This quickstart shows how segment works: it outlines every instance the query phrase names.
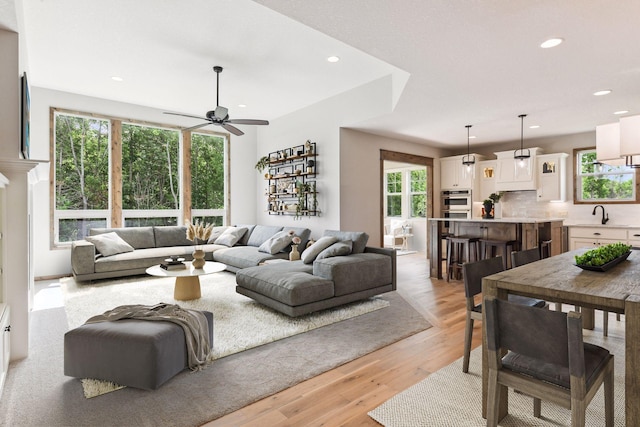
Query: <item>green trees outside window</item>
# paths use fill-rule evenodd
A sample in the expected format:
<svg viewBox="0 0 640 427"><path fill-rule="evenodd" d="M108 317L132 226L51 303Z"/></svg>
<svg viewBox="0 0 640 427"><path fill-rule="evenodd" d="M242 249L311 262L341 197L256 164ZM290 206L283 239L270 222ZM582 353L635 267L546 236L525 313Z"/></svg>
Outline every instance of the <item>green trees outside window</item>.
<svg viewBox="0 0 640 427"><path fill-rule="evenodd" d="M190 208L193 216L198 215L206 222L222 226L227 215L225 178L227 138L223 135L203 132L191 134L191 163L184 166L181 158L182 136L180 130L133 123L124 123L118 119L78 114L52 109L53 123L53 138L51 142L55 158L51 160L55 175L52 205L53 223L52 244L64 243L83 238L90 228L113 226L115 219L128 226L175 225L180 223L187 209L181 199L181 194L188 194L192 202ZM191 183L182 183L182 170L190 172ZM112 194L112 185L119 182L123 185ZM121 157L118 147L117 142L121 142Z"/></svg>
<svg viewBox="0 0 640 427"><path fill-rule="evenodd" d="M604 203L609 202L636 201L635 186L635 172L632 168L625 166L612 166L596 163L596 149L578 150L576 156L576 202L593 202Z"/></svg>
<svg viewBox="0 0 640 427"><path fill-rule="evenodd" d="M123 209L147 210L164 209L179 209L179 132L175 130L170 130L131 124L122 124L122 193Z"/></svg>
<svg viewBox="0 0 640 427"><path fill-rule="evenodd" d="M394 217L398 217L402 216L402 172L391 172L386 174L387 180L386 189L387 187L387 216Z"/></svg>
<svg viewBox="0 0 640 427"><path fill-rule="evenodd" d="M426 216L427 202L427 185L426 168L424 169L410 170L410 217L418 217L425 218Z"/></svg>
<svg viewBox="0 0 640 427"><path fill-rule="evenodd" d="M224 154L225 139L219 136L193 133L191 139L191 181L192 209L197 210L224 209L224 200L225 196L224 185L224 173L225 169ZM201 222L210 223L216 226L223 225L223 217L219 215L206 215L201 217Z"/></svg>

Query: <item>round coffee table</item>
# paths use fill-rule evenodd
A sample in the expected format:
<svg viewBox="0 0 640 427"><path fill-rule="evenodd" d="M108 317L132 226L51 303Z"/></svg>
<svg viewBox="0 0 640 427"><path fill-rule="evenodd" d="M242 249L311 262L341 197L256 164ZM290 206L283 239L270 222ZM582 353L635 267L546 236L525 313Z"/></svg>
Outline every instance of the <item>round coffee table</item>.
<svg viewBox="0 0 640 427"><path fill-rule="evenodd" d="M201 290L199 276L206 275L222 271L226 269L226 265L222 263L207 261L204 267L199 269L193 268L190 261L185 261L186 268L179 270L166 270L157 265L147 268L146 273L153 276L162 277L175 277L174 299L183 301L197 299L201 297Z"/></svg>

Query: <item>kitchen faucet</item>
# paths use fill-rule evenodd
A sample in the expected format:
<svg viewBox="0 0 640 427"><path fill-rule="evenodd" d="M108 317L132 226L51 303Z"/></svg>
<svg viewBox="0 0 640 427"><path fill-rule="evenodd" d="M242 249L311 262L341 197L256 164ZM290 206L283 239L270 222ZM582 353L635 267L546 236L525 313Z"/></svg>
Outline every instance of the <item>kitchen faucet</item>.
<svg viewBox="0 0 640 427"><path fill-rule="evenodd" d="M596 215L596 211L598 207L602 208L602 218L601 222L602 224L606 224L609 219L608 214L607 214L605 219L605 209L603 205L596 205L593 210L592 215Z"/></svg>

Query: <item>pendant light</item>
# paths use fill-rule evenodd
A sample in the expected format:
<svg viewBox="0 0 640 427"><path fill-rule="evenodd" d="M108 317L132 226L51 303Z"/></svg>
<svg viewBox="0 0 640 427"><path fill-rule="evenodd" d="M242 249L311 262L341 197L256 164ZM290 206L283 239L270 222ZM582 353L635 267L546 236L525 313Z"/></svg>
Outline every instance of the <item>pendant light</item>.
<svg viewBox="0 0 640 427"><path fill-rule="evenodd" d="M620 151L621 127L620 123L611 123L608 124L596 126L596 161L594 165L599 166L601 170L596 170L596 172L602 172L602 163L611 166L621 166L625 164L625 161L622 157Z"/></svg>
<svg viewBox="0 0 640 427"><path fill-rule="evenodd" d="M619 153L625 160L626 166L634 168L640 168L640 115L625 117L620 119L620 132Z"/></svg>
<svg viewBox="0 0 640 427"><path fill-rule="evenodd" d="M470 129L473 125L466 125L467 131L467 155L462 157L462 164L466 166L467 167L467 171L470 171L471 167L476 163L475 155L470 155Z"/></svg>
<svg viewBox="0 0 640 427"><path fill-rule="evenodd" d="M514 159L520 160L520 166L523 167L525 166L525 160L531 158L530 150L528 149L524 150L523 145L523 126L524 118L528 115L522 114L517 117L521 118L521 145L520 149L514 150Z"/></svg>

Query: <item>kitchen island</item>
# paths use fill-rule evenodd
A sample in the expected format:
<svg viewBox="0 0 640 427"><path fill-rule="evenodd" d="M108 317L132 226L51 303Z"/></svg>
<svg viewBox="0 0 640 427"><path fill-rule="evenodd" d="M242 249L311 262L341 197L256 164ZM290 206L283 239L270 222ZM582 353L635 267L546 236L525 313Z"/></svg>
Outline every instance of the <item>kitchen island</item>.
<svg viewBox="0 0 640 427"><path fill-rule="evenodd" d="M443 241L443 233L447 232L455 236L466 236L500 240L513 240L517 242L518 250L524 250L538 247L540 241L551 241L551 255L556 255L562 253L562 233L563 219L555 218L508 218L494 219L472 218L428 218L429 228L429 236L428 255L430 262L430 277L442 279Z"/></svg>

